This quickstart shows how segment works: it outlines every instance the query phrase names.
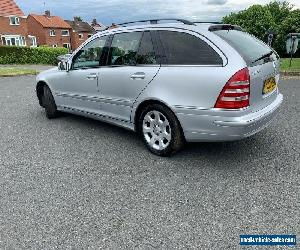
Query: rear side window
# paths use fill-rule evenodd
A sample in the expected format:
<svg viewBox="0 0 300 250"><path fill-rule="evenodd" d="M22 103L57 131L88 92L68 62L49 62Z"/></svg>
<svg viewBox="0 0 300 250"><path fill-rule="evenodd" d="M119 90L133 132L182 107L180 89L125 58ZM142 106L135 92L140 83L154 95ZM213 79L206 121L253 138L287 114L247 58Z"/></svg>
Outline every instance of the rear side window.
<svg viewBox="0 0 300 250"><path fill-rule="evenodd" d="M175 65L222 65L222 60L218 53L203 40L192 35L185 33L173 31L158 31L163 48L166 58L166 64Z"/></svg>
<svg viewBox="0 0 300 250"><path fill-rule="evenodd" d="M113 38L108 57L108 65L116 65L120 66L125 65L135 65L136 63L137 52L139 47L141 38L142 38L143 32L134 32L130 33L125 33L115 34Z"/></svg>
<svg viewBox="0 0 300 250"><path fill-rule="evenodd" d="M153 44L150 32L149 31L145 31L143 35L140 46L137 58L137 64L157 64L157 61L155 55Z"/></svg>
<svg viewBox="0 0 300 250"><path fill-rule="evenodd" d="M251 35L247 33L241 31L235 30L217 30L212 32L214 33L220 37L233 47L244 59L246 61L247 65L252 65L252 61L253 62L260 57L265 54L266 54L271 51L271 48L258 39ZM259 64L259 62L256 63Z"/></svg>

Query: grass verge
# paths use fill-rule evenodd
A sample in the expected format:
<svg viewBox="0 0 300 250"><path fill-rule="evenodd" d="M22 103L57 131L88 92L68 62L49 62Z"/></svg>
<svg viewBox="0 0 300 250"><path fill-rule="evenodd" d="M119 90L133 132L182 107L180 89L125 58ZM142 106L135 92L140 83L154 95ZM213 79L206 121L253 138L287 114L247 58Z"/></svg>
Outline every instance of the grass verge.
<svg viewBox="0 0 300 250"><path fill-rule="evenodd" d="M24 68L16 68L2 67L4 68L0 68L0 76L4 77L7 76L12 76L29 75L35 75L39 73L37 70Z"/></svg>
<svg viewBox="0 0 300 250"><path fill-rule="evenodd" d="M290 59L291 58L282 58L281 61L281 71L290 72L288 71L293 72L300 72L300 58L293 58L292 62L291 67L289 67Z"/></svg>

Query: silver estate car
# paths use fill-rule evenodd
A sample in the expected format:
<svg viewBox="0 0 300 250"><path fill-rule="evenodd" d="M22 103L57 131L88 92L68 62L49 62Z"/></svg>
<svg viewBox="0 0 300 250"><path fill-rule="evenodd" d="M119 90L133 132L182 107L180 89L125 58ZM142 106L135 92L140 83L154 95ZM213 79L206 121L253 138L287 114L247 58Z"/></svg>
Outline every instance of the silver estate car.
<svg viewBox="0 0 300 250"><path fill-rule="evenodd" d="M47 118L54 118L61 112L67 112L108 122L138 132L142 137L148 149L156 155L168 156L179 150L185 142L218 141L238 140L251 136L266 127L278 112L283 99L278 89L279 75L279 56L274 50L250 34L243 32L240 27L228 24L208 23L195 23L180 19L168 20L142 20L135 24L129 23L97 33L80 46L66 61L60 62L58 67L43 72L37 76L36 92L40 105L45 108Z"/></svg>

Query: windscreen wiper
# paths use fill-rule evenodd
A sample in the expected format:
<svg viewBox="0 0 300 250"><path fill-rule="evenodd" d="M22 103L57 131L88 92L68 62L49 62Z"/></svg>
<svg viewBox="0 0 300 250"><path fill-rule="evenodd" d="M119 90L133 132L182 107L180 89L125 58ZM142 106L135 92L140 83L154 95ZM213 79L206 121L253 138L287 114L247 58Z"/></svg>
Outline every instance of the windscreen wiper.
<svg viewBox="0 0 300 250"><path fill-rule="evenodd" d="M270 56L275 52L271 51L263 55L257 59L252 62L253 63L254 63L261 60Z"/></svg>

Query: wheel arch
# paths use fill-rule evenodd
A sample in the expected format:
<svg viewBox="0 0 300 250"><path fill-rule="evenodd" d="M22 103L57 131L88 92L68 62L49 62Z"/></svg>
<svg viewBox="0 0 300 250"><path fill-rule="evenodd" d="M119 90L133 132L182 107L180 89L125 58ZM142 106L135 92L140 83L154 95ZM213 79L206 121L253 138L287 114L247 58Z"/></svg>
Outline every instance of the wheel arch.
<svg viewBox="0 0 300 250"><path fill-rule="evenodd" d="M146 99L139 103L137 106L134 110L132 114L132 120L134 123L134 130L137 132L139 132L138 124L138 120L144 108L149 105L154 104L158 104L163 106L169 109L174 115L177 119L178 122L180 126L181 131L183 131L182 128L181 124L174 110L168 105L164 102L160 100L156 99Z"/></svg>

